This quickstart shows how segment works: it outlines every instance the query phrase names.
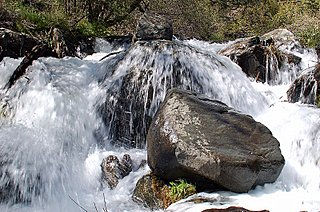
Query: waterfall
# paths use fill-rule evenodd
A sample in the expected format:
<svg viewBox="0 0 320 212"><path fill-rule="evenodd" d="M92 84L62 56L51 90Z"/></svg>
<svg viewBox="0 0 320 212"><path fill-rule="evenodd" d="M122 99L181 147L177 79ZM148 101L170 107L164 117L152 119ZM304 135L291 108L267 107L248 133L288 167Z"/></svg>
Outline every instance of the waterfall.
<svg viewBox="0 0 320 212"><path fill-rule="evenodd" d="M84 59L66 57L62 59L48 58L40 58L29 67L28 74L17 81L9 91L2 89L22 59L4 58L0 65L0 189L1 211L80 211L79 207L72 201L75 201L90 211L94 211L94 202L99 209L104 206L103 194L105 194L108 211L141 211L146 210L132 201L130 196L138 179L148 171L148 167L135 171L120 181L116 189L102 188L100 181L100 164L103 158L110 154L120 156L129 152L137 166L141 160L146 158L145 139L149 124L169 88L177 87L198 92L223 102L243 113L251 115L268 127L279 141L287 163L280 177L276 183L257 188L247 194L236 194L225 192L214 194L198 194L224 200L223 205L241 205L250 209L269 209L280 210L278 206L269 206L271 198L277 198L291 210L311 210L320 208L320 201L317 197L320 191L319 144L320 139L319 124L320 113L317 108L306 105L285 103L285 92L298 74L288 71L278 81L277 85L271 85L253 82L248 79L239 66L226 57L217 54L218 50L227 44L211 44L197 40L183 41L166 41L138 42L130 46L113 46L100 39L96 48L99 52ZM172 210L195 210L209 205L186 203L182 202L171 206ZM302 52L302 67L310 66L315 56L312 52L305 56ZM269 59L269 68L277 66L276 61ZM287 198L294 197L297 201L293 205ZM222 206L217 199L217 208Z"/></svg>

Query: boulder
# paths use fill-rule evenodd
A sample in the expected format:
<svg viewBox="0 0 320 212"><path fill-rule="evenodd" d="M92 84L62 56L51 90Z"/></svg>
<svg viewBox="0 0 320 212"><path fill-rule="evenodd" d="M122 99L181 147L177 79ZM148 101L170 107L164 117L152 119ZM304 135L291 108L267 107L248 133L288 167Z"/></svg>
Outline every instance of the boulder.
<svg viewBox="0 0 320 212"><path fill-rule="evenodd" d="M291 85L288 91L287 90L288 101L292 103L299 102L307 104L314 104L319 106L320 101L319 97L320 91L320 66L319 64L314 67L308 69L302 73L301 74Z"/></svg>
<svg viewBox="0 0 320 212"><path fill-rule="evenodd" d="M109 156L104 159L103 160L101 164L102 176L102 181L107 183L110 188L113 189L116 187L120 179L121 179L128 175L132 170L133 163L130 156L131 155L125 154L122 159L121 162L116 156L112 155Z"/></svg>
<svg viewBox="0 0 320 212"><path fill-rule="evenodd" d="M147 142L148 164L155 175L166 180L187 179L199 186L208 187L212 185L217 185L234 192L246 192L258 185L274 182L278 177L284 165L285 160L281 153L279 146L279 142L273 136L269 129L249 116L237 112L223 103L218 101L211 100L206 97L189 92L176 89L170 90L152 122L147 135Z"/></svg>
<svg viewBox="0 0 320 212"><path fill-rule="evenodd" d="M254 211L250 210L240 207L227 207L229 208L221 209L208 209L201 211L204 212L269 212L268 210Z"/></svg>
<svg viewBox="0 0 320 212"><path fill-rule="evenodd" d="M256 37L241 39L226 47L220 50L219 53L230 58L232 60L239 65L247 76L253 78L257 81L262 82L267 82L272 84L281 82L279 75L280 71L291 69L293 68L291 67L282 68L288 63L292 66L296 66L300 64L301 58L293 54L285 48L290 45L294 45L296 42L292 33L287 30L278 29L264 35L260 37Z"/></svg>
<svg viewBox="0 0 320 212"><path fill-rule="evenodd" d="M148 174L144 176L137 182L137 183L133 193L132 199L139 204L143 205L145 207L149 208L153 210L160 209L165 209L171 204L170 199L168 196L169 192L169 189L165 182L154 175L152 174Z"/></svg>
<svg viewBox="0 0 320 212"><path fill-rule="evenodd" d="M167 16L149 12L148 12L143 15L142 16L138 22L135 37L135 39L139 41L144 40L172 40L173 36L173 29L172 22Z"/></svg>
<svg viewBox="0 0 320 212"><path fill-rule="evenodd" d="M0 28L0 60L1 62L4 57L10 57L14 58L23 57L26 53L31 51L34 47L41 44L41 42L37 39L28 35L22 33L18 33L4 28Z"/></svg>

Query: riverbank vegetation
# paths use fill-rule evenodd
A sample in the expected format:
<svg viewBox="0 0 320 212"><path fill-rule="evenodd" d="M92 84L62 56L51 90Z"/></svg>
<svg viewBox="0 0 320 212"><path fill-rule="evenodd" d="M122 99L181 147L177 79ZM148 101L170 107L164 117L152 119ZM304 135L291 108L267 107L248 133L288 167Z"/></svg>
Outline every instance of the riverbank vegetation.
<svg viewBox="0 0 320 212"><path fill-rule="evenodd" d="M42 37L53 27L84 37L96 36L125 35L131 34L134 32L136 21L145 10L149 10L164 14L171 17L174 21L174 33L183 38L194 38L217 41L223 41L243 37L258 35L272 30L276 28L286 28L298 36L302 44L311 47L317 46L320 42L320 0L206 0L114 0L4 0L1 5L0 20L2 26L9 26L18 31L27 33L38 37Z"/></svg>

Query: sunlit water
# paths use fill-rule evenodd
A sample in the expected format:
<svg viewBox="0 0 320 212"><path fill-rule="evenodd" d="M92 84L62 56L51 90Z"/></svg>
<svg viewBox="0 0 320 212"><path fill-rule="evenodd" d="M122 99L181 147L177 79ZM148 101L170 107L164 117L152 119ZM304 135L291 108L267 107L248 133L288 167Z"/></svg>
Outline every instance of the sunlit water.
<svg viewBox="0 0 320 212"><path fill-rule="evenodd" d="M181 42L175 40L174 45L163 43L133 46L126 51L122 48L115 48L100 39L97 48L99 52L82 60L75 58L56 59L52 58L39 58L29 69L29 75L19 80L8 93L2 89L21 59L5 58L0 64L0 94L2 98L0 116L0 160L4 162L1 169L0 187L10 182L14 184L17 192L28 203L14 204L9 203L0 205L0 211L81 211L72 199L89 211L95 211L94 203L101 212L104 205L104 194L108 211L142 211L146 210L132 201L131 196L137 180L149 171L148 167L133 172L122 180L114 190L102 187L100 181L100 164L103 158L111 154L119 156L128 153L132 156L135 168L146 156L146 150L118 148L110 145L108 123L104 123L97 109L105 100L117 104L115 92L125 75L134 67L140 70L149 69L153 71L146 81L146 85L139 95L145 95L150 84L154 89L151 105L146 113L153 115L165 95L167 83L159 83L165 80L174 80L173 66L177 59L181 64L180 74L191 73L183 78L180 87L192 89L224 102L240 111L251 115L269 128L280 142L282 152L286 160L286 164L278 180L274 183L258 187L246 194L238 194L227 192L220 192L212 194L202 193L197 195L211 198L212 202L199 204L182 201L169 207L169 211L198 211L202 209L233 206L242 206L252 210L267 209L274 211L298 211L302 210L315 211L320 210L320 110L312 106L286 103L286 92L294 77L286 75L278 76L283 80L274 86L253 82L244 75L239 67L227 58L215 54L218 50L229 44L214 44L193 40ZM294 70L296 75L306 68L314 65L315 54L311 51L293 53L304 57L301 66ZM124 51L118 54L110 56L100 61L105 56L112 51Z"/></svg>

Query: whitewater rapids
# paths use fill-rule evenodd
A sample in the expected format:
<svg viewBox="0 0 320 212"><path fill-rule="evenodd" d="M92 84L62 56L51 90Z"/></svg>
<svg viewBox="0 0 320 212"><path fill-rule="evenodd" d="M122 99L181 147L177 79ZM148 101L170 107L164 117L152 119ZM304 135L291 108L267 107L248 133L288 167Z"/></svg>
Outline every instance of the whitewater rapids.
<svg viewBox="0 0 320 212"><path fill-rule="evenodd" d="M117 80L124 74L133 61L129 58L138 58L148 51L141 47L132 50L113 75L106 73L114 61L116 54L100 61L107 53L126 50L124 48L116 49L103 40L99 40L97 47L98 52L82 60L68 57L62 59L48 58L41 58L34 62L27 77L21 78L9 93L2 89L22 59L5 58L0 64L0 94L2 98L0 108L0 159L5 161L1 169L9 174L0 176L0 187L12 181L21 195L28 200L27 203L13 204L9 203L0 205L0 211L81 211L73 200L89 211L95 211L94 202L100 211L104 206L104 193L108 211L149 211L130 200L137 180L149 171L148 167L134 172L120 181L115 190L101 189L100 178L100 164L103 158L111 154L121 156L127 153L131 155L136 167L146 156L146 150L118 148L111 145L108 136L109 132L96 110L97 105L104 97L109 88L108 85ZM212 70L212 76L208 75L212 64L209 57L189 59L185 61L202 81L207 94L215 97L240 111L250 114L258 121L266 125L280 142L280 147L287 163L276 183L260 186L246 194L237 194L229 192L201 193L169 206L168 211L199 211L210 208L225 208L231 206L240 206L251 210L290 211L318 211L320 206L320 110L316 106L286 103L286 92L294 79L288 77L279 84L273 86L254 82L246 77L238 66L225 57L216 55L217 51L228 44L212 44L194 40L188 41L175 41L196 49L205 54L213 55L225 65ZM307 49L304 53L295 52L303 58L301 70L313 66L317 58L313 51ZM204 197L210 200L206 203L196 204L188 201L196 196ZM164 63L161 51L156 57L156 66ZM97 134L104 140L97 142ZM222 95L212 95L218 90ZM225 73L227 66L229 73ZM164 98L164 94L158 98Z"/></svg>

